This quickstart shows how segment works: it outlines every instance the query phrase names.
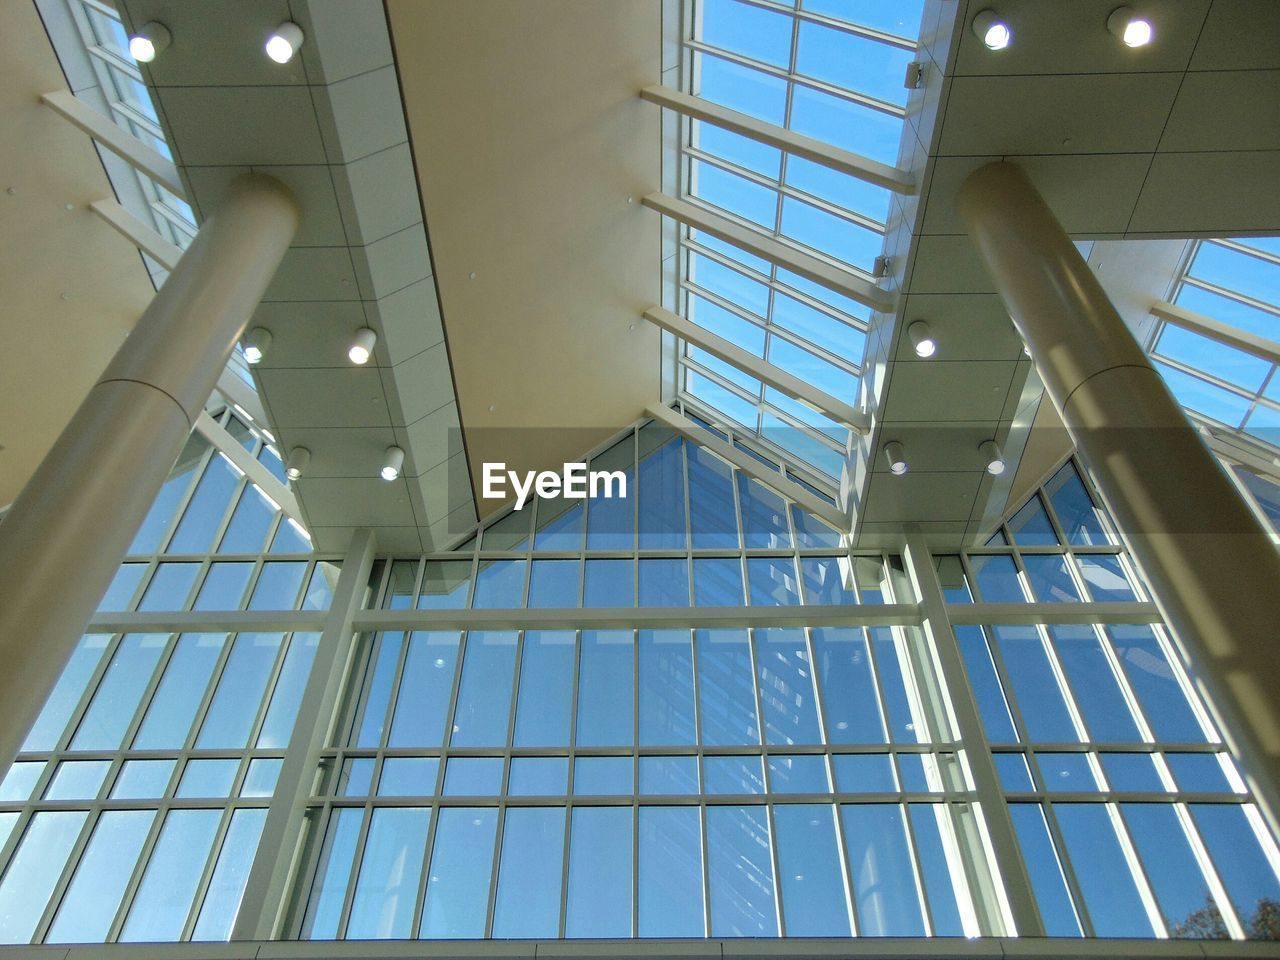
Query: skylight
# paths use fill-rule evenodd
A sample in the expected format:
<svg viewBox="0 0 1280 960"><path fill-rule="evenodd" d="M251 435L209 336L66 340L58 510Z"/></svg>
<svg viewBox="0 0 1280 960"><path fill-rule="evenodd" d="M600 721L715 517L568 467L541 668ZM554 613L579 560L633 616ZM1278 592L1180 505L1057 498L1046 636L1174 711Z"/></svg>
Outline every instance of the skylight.
<svg viewBox="0 0 1280 960"><path fill-rule="evenodd" d="M1162 321L1151 338L1151 357L1177 398L1193 417L1272 448L1280 448L1280 380L1276 371L1280 351L1280 238L1250 238L1241 240L1208 240L1198 243L1174 294L1173 303L1244 334L1254 344L1248 351L1210 338L1195 330Z"/></svg>
<svg viewBox="0 0 1280 960"><path fill-rule="evenodd" d="M696 0L693 35L685 44L694 95L890 166L897 160L908 94L903 81L915 51L923 3L876 0L809 0L787 3L764 0ZM891 198L888 190L711 125L691 119L681 144L681 191L693 202L870 281L881 251ZM857 404L870 314L869 308L692 228L681 238L680 303L686 318L849 404ZM745 436L753 436L829 484L838 484L850 429L691 345L681 345L679 381L682 399Z"/></svg>

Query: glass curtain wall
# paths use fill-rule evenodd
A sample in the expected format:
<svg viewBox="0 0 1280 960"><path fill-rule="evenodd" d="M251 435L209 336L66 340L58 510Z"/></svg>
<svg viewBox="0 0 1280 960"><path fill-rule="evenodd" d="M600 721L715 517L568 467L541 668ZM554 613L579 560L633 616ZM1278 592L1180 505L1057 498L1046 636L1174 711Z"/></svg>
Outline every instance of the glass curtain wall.
<svg viewBox="0 0 1280 960"><path fill-rule="evenodd" d="M319 632L264 630L234 632L209 625L178 633L140 629L88 633L80 642L0 789L0 943L213 940L229 937L319 641ZM192 435L100 606L100 617L188 612L214 620L230 611L327 610L337 571L334 561L313 557L309 538L264 492L198 434ZM222 424L244 447L284 480L277 454L258 432L227 409Z"/></svg>

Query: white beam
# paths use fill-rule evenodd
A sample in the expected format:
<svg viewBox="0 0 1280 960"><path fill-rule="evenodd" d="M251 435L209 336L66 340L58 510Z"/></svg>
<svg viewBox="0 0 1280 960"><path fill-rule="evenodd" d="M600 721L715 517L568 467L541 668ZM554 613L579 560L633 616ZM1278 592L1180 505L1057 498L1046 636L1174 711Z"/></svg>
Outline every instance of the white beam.
<svg viewBox="0 0 1280 960"><path fill-rule="evenodd" d="M294 494L244 448L227 430L206 412L202 410L194 428L239 468L257 486L283 509L286 515L301 525L306 525Z"/></svg>
<svg viewBox="0 0 1280 960"><path fill-rule="evenodd" d="M895 299L870 281L852 272L800 251L771 237L746 227L701 206L660 193L652 193L643 198L644 205L666 216L713 236L881 312L893 312Z"/></svg>
<svg viewBox="0 0 1280 960"><path fill-rule="evenodd" d="M642 315L649 321L745 372L798 401L863 435L869 433L869 418L866 413L816 388L781 368L757 357L733 343L661 307L652 306Z"/></svg>
<svg viewBox="0 0 1280 960"><path fill-rule="evenodd" d="M125 238L167 270L174 268L182 254L181 248L166 239L143 221L128 211L115 200L105 199L90 203L90 209Z"/></svg>
<svg viewBox="0 0 1280 960"><path fill-rule="evenodd" d="M642 99L679 113L687 117L700 120L823 165L861 180L903 195L911 195L917 192L916 182L909 172L833 146L824 142L766 122L672 88L656 86L644 87L639 93Z"/></svg>
<svg viewBox="0 0 1280 960"><path fill-rule="evenodd" d="M1172 325L1198 333L1208 338L1275 363L1280 363L1280 343L1228 325L1209 317L1166 302L1158 302L1150 309L1152 315Z"/></svg>
<svg viewBox="0 0 1280 960"><path fill-rule="evenodd" d="M107 117L96 111L68 91L53 91L42 95L41 100L104 147L177 196L184 197L186 192L173 161L114 123Z"/></svg>
<svg viewBox="0 0 1280 960"><path fill-rule="evenodd" d="M782 473L769 470L757 459L744 453L670 408L654 405L646 410L648 416L717 454L757 480L834 526L842 532L847 532L846 518L838 508L785 477Z"/></svg>

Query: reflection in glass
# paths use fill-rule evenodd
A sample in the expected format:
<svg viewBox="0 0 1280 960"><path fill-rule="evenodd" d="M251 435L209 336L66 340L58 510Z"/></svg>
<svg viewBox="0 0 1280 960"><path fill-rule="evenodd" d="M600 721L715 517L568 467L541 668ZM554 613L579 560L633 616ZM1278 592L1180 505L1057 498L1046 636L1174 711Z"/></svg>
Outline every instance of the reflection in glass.
<svg viewBox="0 0 1280 960"><path fill-rule="evenodd" d="M443 744L447 717L460 644L460 635L455 631L416 631L411 634L400 683L401 694L397 699L387 745L393 747L437 747Z"/></svg>
<svg viewBox="0 0 1280 960"><path fill-rule="evenodd" d="M228 940L241 904L245 886L268 811L264 808L239 809L233 814L192 935L192 940Z"/></svg>
<svg viewBox="0 0 1280 960"><path fill-rule="evenodd" d="M776 936L778 932L774 900L774 887L766 807L754 806L710 806L706 807L711 924L711 936L716 937Z"/></svg>
<svg viewBox="0 0 1280 960"><path fill-rule="evenodd" d="M752 655L746 630L699 630L695 632L699 695L699 709L703 744L713 746L756 744L760 742L753 677Z"/></svg>
<svg viewBox="0 0 1280 960"><path fill-rule="evenodd" d="M516 633L473 631L468 633L451 741L454 746L504 747L507 743L509 710L514 677L516 646Z"/></svg>
<svg viewBox="0 0 1280 960"><path fill-rule="evenodd" d="M571 631L526 631L523 641L514 741L514 746L567 746L571 721L575 648L575 634Z"/></svg>
<svg viewBox="0 0 1280 960"><path fill-rule="evenodd" d="M774 823L777 834L778 863L784 920L788 936L845 937L851 935L850 918L840 863L833 807L829 805L781 804L774 807Z"/></svg>
<svg viewBox="0 0 1280 960"><path fill-rule="evenodd" d="M346 936L350 939L404 939L410 936L431 811L425 808L394 807L373 809L363 855L353 898Z"/></svg>
<svg viewBox="0 0 1280 960"><path fill-rule="evenodd" d="M581 635L576 743L581 746L629 746L633 743L634 691L634 638L630 631L606 631L584 630Z"/></svg>
<svg viewBox="0 0 1280 960"><path fill-rule="evenodd" d="M925 932L902 808L895 804L854 804L841 807L851 881L854 889L861 934L867 936L922 936Z"/></svg>

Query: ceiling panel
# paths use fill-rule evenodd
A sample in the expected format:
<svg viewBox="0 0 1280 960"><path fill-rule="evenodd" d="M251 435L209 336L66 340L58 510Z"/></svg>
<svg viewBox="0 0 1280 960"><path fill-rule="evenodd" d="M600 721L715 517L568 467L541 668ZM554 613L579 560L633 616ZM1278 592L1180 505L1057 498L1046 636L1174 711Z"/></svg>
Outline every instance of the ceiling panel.
<svg viewBox="0 0 1280 960"><path fill-rule="evenodd" d="M1237 70L1229 72L1189 73L1180 88L1160 146L1161 151L1214 151L1229 143L1234 150L1280 150L1280 80L1280 70L1262 70L1243 72Z"/></svg>
<svg viewBox="0 0 1280 960"><path fill-rule="evenodd" d="M1190 65L1190 70L1239 70L1280 68L1280 5L1273 0L1214 0L1199 37Z"/></svg>
<svg viewBox="0 0 1280 960"><path fill-rule="evenodd" d="M1155 151L1183 74L1166 73L1063 75L1008 77L956 77L951 85L939 150L941 155L1022 155L1048 153L1130 153Z"/></svg>

